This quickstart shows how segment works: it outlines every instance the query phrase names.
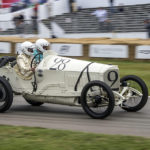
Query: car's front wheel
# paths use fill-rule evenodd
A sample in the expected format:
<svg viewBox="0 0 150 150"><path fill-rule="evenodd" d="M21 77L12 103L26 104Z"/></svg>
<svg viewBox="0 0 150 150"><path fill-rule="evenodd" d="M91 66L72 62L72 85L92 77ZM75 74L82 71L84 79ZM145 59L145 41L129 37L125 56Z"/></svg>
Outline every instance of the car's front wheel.
<svg viewBox="0 0 150 150"><path fill-rule="evenodd" d="M13 94L12 89L9 83L5 78L1 77L0 78L0 112L4 112L8 110L11 106L13 101Z"/></svg>
<svg viewBox="0 0 150 150"><path fill-rule="evenodd" d="M93 118L98 119L102 119L108 116L112 113L115 104L114 97L113 93L111 89L108 85L101 81L99 81L95 80L97 81L92 81L86 84L83 89L81 95L81 104L84 110L87 114Z"/></svg>
<svg viewBox="0 0 150 150"><path fill-rule="evenodd" d="M148 99L148 90L146 85L144 81L140 78L134 75L129 75L127 76L126 76L122 78L121 79L121 84L122 92L125 88L126 89L123 95L125 98L125 102L124 100L122 107L121 105L122 109L123 109L127 111L134 112L139 110L143 108L145 105Z"/></svg>

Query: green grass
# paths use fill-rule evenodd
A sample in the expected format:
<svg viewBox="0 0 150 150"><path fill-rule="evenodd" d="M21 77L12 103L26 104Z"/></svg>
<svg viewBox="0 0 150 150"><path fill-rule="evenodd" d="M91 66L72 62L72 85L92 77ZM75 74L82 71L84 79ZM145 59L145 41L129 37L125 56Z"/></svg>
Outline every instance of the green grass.
<svg viewBox="0 0 150 150"><path fill-rule="evenodd" d="M100 61L96 61L100 63L109 64L118 65L120 73L120 77L122 77L126 75L135 75L143 79L145 82L149 90L149 96L150 94L150 62L133 61L127 61L127 60L125 61L121 60L115 61L117 60L104 60Z"/></svg>
<svg viewBox="0 0 150 150"><path fill-rule="evenodd" d="M0 150L149 150L150 148L150 139L141 137L126 136L114 135L106 135L96 134L77 132L65 131L57 130L53 130L41 128L18 127L9 126L0 126Z"/></svg>

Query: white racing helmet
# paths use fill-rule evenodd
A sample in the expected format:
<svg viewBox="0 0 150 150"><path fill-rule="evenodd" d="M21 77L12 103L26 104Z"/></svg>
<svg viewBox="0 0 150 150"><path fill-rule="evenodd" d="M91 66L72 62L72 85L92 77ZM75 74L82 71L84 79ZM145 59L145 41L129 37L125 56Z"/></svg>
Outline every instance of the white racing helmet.
<svg viewBox="0 0 150 150"><path fill-rule="evenodd" d="M48 50L49 45L50 45L48 41L44 39L38 39L35 44L36 47L39 51L44 52L46 50Z"/></svg>
<svg viewBox="0 0 150 150"><path fill-rule="evenodd" d="M29 56L32 56L33 54L33 50L34 46L33 43L29 42L30 41L26 41L22 43L21 46L21 51L25 54Z"/></svg>

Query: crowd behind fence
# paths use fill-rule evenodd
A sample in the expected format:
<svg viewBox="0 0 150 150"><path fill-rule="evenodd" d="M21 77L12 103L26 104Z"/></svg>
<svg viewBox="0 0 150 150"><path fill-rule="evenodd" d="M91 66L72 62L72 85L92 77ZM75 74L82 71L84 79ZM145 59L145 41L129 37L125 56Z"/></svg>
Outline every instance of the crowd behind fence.
<svg viewBox="0 0 150 150"><path fill-rule="evenodd" d="M119 11L120 7L121 6L113 8L114 12L113 13L111 12L109 7L108 7L101 9L91 8L93 9L82 9L78 10L75 12L68 13L56 16L50 17L43 20L47 20L47 24L45 24L47 28L47 29L51 30L53 29L49 26L50 22L55 22L60 28L64 30L64 33L68 34L77 33L115 33L142 32L146 32L146 31L150 34L150 20L148 17L150 5L150 4L146 4L148 5L127 6L123 6L121 7L125 9L123 11ZM37 22L38 20L42 21L37 14L36 10L33 14L33 11L30 17L30 15L26 16L23 14L20 15L18 12L19 17L13 16L12 20L8 21L1 21L0 23L0 27L1 35L18 34L37 34L38 32L38 27ZM105 18L104 22L101 22L101 18L103 18L103 20L105 15ZM98 18L99 14L103 14L104 16L103 16L99 17ZM30 20L26 20L26 18L30 18ZM24 18L22 19L22 15L24 15ZM140 10L143 8L143 11Z"/></svg>
<svg viewBox="0 0 150 150"><path fill-rule="evenodd" d="M17 35L22 34L38 34L38 24L36 19L31 19L33 20L29 20L17 21L16 20L10 21L0 21L0 35L15 35L19 34Z"/></svg>

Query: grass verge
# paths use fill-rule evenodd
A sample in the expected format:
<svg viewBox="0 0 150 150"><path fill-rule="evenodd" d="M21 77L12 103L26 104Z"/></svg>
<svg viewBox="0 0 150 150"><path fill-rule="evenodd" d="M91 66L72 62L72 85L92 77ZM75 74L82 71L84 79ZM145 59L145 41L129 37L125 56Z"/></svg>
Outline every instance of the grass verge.
<svg viewBox="0 0 150 150"><path fill-rule="evenodd" d="M150 139L141 137L126 136L114 135L106 135L87 133L77 132L65 131L57 130L53 130L41 128L18 127L10 126L0 126L0 149L3 150L149 150L150 148Z"/></svg>

